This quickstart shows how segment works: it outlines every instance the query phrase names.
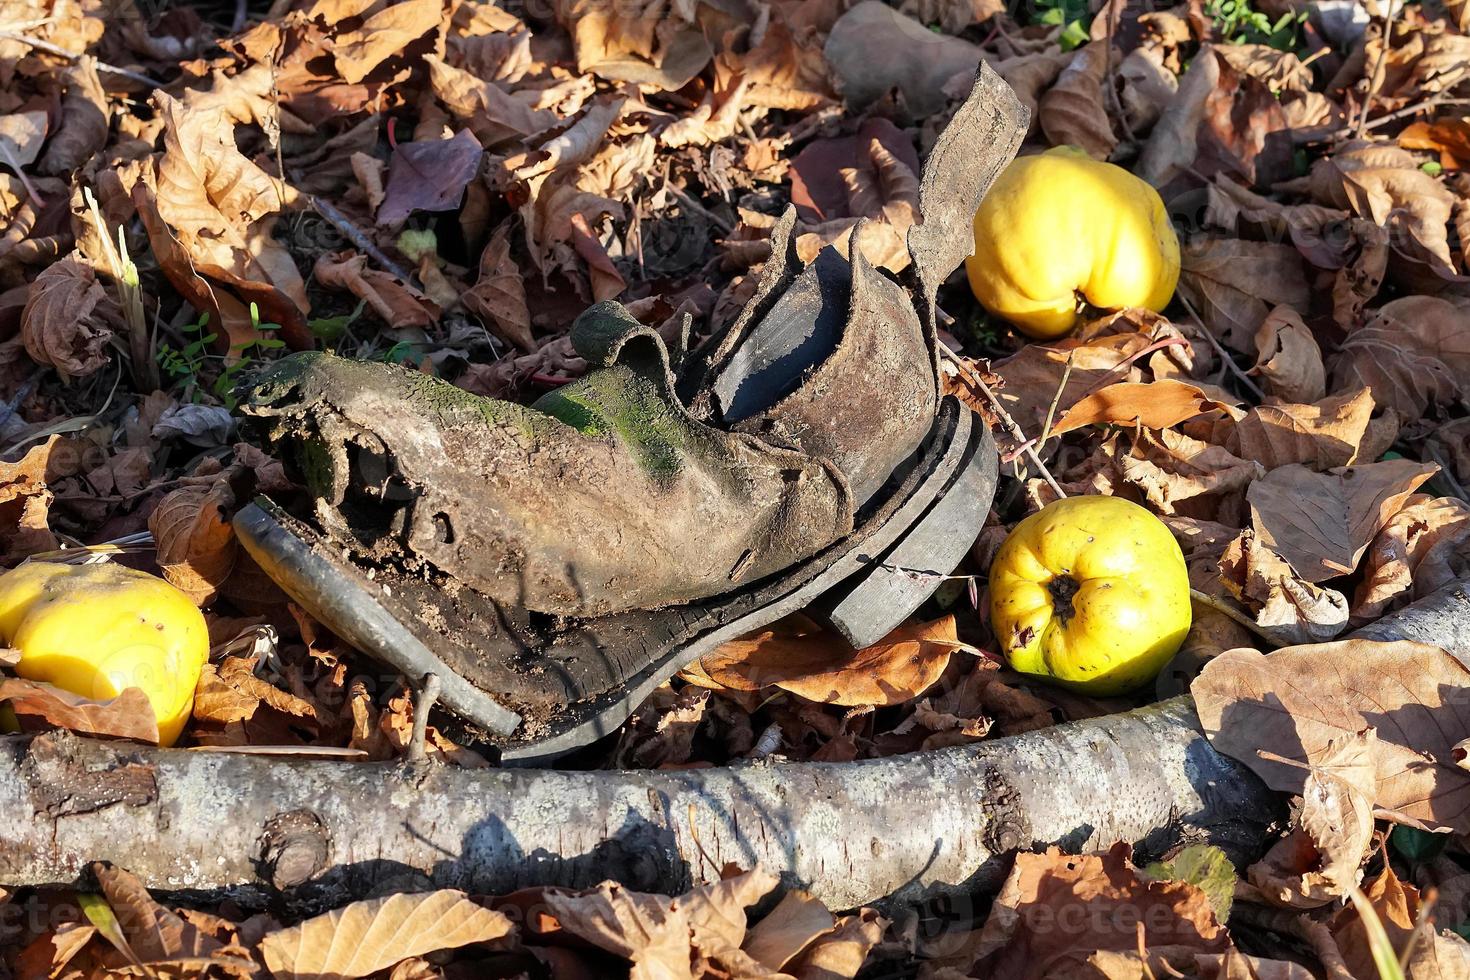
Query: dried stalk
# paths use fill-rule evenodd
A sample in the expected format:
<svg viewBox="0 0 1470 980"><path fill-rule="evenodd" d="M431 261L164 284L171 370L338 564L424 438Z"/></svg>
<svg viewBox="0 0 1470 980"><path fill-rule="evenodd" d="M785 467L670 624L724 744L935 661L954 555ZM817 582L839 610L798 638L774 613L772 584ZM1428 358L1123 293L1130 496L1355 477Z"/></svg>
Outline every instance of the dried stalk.
<svg viewBox="0 0 1470 980"><path fill-rule="evenodd" d="M980 393L1006 427L1009 435L1021 445L1031 464L1035 466L1052 490L1062 499L1068 496L1059 485L1019 425L989 387L969 366L964 360L941 340L938 345L941 353L950 360L967 384Z"/></svg>

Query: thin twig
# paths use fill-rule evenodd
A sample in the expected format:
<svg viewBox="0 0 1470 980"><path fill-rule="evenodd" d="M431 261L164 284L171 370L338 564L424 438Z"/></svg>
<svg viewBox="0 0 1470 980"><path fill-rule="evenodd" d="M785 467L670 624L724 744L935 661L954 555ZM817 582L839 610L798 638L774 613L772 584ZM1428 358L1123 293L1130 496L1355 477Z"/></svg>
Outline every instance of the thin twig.
<svg viewBox="0 0 1470 980"><path fill-rule="evenodd" d="M1264 399L1265 394L1235 362L1233 358L1204 323L1202 318L1193 305L1182 292L1176 292L1176 296L1183 304L1194 319L1206 339L1222 359L1225 365L1257 399Z"/></svg>
<svg viewBox="0 0 1470 980"><path fill-rule="evenodd" d="M1241 611L1222 600L1191 587L1190 593L1193 600L1218 612L1240 625L1275 649L1280 646L1279 642L1268 634L1256 623Z"/></svg>
<svg viewBox="0 0 1470 980"><path fill-rule="evenodd" d="M1044 448L1049 437L1054 420L1056 411L1067 385L1074 366L1076 350L1075 348L1068 353L1061 379L1047 412L1041 432L1036 443L1038 449Z"/></svg>
<svg viewBox="0 0 1470 980"><path fill-rule="evenodd" d="M700 215L720 229L723 234L728 235L733 232L734 227L730 222L709 210L691 196L675 185L665 177L665 187L688 209Z"/></svg>
<svg viewBox="0 0 1470 980"><path fill-rule="evenodd" d="M0 31L0 38L25 44L36 49L74 62L83 56L82 54L72 52L51 43L22 34L6 31ZM151 77L98 60L95 65L98 70L130 79L154 88L161 87L164 83Z"/></svg>
<svg viewBox="0 0 1470 980"><path fill-rule="evenodd" d="M1368 79L1368 86L1355 131L1355 138L1361 139L1366 131L1368 123L1368 116L1374 100L1383 81L1383 72L1388 52L1391 46L1393 25L1400 8L1406 0L1386 0L1388 8L1385 14L1381 48Z"/></svg>
<svg viewBox="0 0 1470 980"><path fill-rule="evenodd" d="M1021 428L985 382L973 371L963 359L940 340L938 347L942 354L948 358L966 382L980 393L1005 425L1010 436L1024 446L1026 455L1053 491L1062 499L1068 496L1062 489L1036 451L1035 447L1030 444Z"/></svg>
<svg viewBox="0 0 1470 980"><path fill-rule="evenodd" d="M318 213L331 224L358 249L371 258L385 271L406 282L412 282L411 277L371 241L366 234L359 229L344 215L328 202L315 196L308 195L307 200Z"/></svg>

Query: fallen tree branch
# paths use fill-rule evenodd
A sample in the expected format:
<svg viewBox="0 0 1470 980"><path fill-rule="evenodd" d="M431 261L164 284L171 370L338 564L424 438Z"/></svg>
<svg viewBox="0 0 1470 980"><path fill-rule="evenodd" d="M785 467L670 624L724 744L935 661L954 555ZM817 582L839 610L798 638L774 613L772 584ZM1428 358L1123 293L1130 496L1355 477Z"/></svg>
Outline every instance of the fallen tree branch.
<svg viewBox="0 0 1470 980"><path fill-rule="evenodd" d="M905 902L995 885L1006 872L1010 851L1053 843L1078 851L1130 840L1148 857L1183 841L1211 841L1242 857L1253 856L1285 804L1243 766L1216 753L1202 734L1191 700L1185 696L1120 715L1074 723L975 745L852 763L759 763L684 772L468 771L427 764L390 766L138 748L59 733L0 742L0 809L8 824L0 842L0 886L70 882L94 859L127 866L153 889L228 893L238 901L259 905L279 887L301 906L320 907L365 894L435 885L496 894L533 884L584 886L611 877L637 888L677 893L727 862L767 867L834 907L851 907L884 898ZM1427 640L1470 660L1470 594L1461 582L1355 635Z"/></svg>

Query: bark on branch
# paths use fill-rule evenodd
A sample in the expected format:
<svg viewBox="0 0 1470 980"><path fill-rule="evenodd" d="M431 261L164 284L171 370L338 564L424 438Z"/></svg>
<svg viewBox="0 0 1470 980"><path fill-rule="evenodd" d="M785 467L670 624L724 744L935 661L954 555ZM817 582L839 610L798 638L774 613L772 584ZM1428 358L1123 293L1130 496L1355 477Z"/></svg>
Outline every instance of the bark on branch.
<svg viewBox="0 0 1470 980"><path fill-rule="evenodd" d="M152 889L221 892L253 905L286 888L295 902L312 908L379 891L436 885L497 894L534 884L585 886L612 877L632 887L676 893L694 882L711 880L725 862L763 865L839 909L882 899L912 901L997 884L1010 851L1053 843L1079 850L1127 839L1151 855L1181 841L1210 840L1242 856L1258 846L1270 824L1282 816L1283 800L1242 766L1216 753L1201 733L1191 700L1186 696L1117 716L1080 722L977 745L854 763L762 763L684 772L465 771L426 765L385 766L145 749L92 741L63 733L0 742L0 886L69 882L93 859L127 866ZM1460 583L1358 633L1361 637L1423 639L1470 661L1470 592Z"/></svg>

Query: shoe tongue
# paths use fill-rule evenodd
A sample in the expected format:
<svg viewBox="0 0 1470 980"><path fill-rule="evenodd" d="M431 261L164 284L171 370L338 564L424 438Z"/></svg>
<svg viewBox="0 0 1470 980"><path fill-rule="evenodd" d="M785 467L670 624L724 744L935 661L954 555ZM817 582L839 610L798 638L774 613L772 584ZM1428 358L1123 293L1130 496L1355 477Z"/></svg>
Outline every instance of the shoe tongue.
<svg viewBox="0 0 1470 980"><path fill-rule="evenodd" d="M803 379L835 351L844 333L851 302L851 271L848 261L833 248L827 247L797 276L767 314L746 332L711 387L722 419L730 426L766 411L799 387Z"/></svg>

